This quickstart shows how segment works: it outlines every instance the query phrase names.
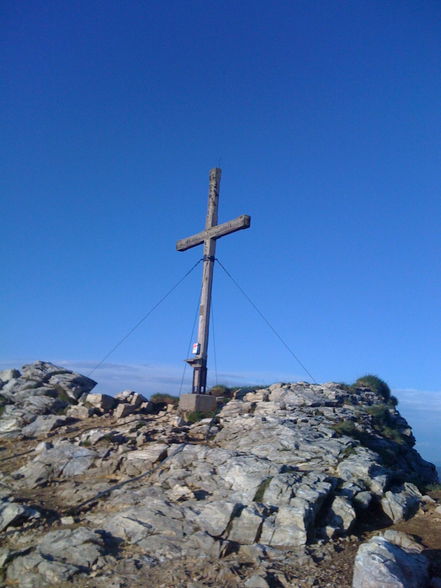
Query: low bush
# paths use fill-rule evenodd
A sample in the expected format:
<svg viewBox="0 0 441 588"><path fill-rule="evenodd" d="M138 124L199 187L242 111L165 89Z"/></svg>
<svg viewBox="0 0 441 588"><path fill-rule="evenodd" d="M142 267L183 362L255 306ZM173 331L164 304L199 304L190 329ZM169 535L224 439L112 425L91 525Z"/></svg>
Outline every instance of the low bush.
<svg viewBox="0 0 441 588"><path fill-rule="evenodd" d="M213 387L209 390L209 394L216 397L230 397L231 395L231 388L228 387L224 385L217 385Z"/></svg>
<svg viewBox="0 0 441 588"><path fill-rule="evenodd" d="M175 406L177 406L179 402L179 398L175 396L169 394L161 393L155 393L157 394L153 394L150 398L150 401L154 404L171 404Z"/></svg>
<svg viewBox="0 0 441 588"><path fill-rule="evenodd" d="M342 421L335 424L331 426L338 435L345 435L351 437L356 436L359 432L355 425L353 421Z"/></svg>
<svg viewBox="0 0 441 588"><path fill-rule="evenodd" d="M382 396L385 401L389 401L391 397L391 392L389 387L386 382L374 375L365 375L355 381L354 386L364 386L369 388L373 391Z"/></svg>
<svg viewBox="0 0 441 588"><path fill-rule="evenodd" d="M380 431L383 436L401 445L405 445L406 441L405 437L400 433L400 431L395 428L388 426L384 426Z"/></svg>
<svg viewBox="0 0 441 588"><path fill-rule="evenodd" d="M372 426L379 434L401 445L407 442L405 438L397 427L394 417L391 414L389 404L378 404L366 408L366 412L372 417Z"/></svg>
<svg viewBox="0 0 441 588"><path fill-rule="evenodd" d="M441 484L439 483L433 483L435 484L424 485L422 489L423 494L428 494L433 498L437 500L441 500Z"/></svg>
<svg viewBox="0 0 441 588"><path fill-rule="evenodd" d="M388 406L384 404L378 404L366 407L366 412L373 417L375 423L382 426L390 423L391 417Z"/></svg>
<svg viewBox="0 0 441 588"><path fill-rule="evenodd" d="M208 413L206 413L199 411L193 411L186 414L185 419L187 422L193 424L202 420L203 419L208 418L212 418L216 415L216 411L212 411Z"/></svg>

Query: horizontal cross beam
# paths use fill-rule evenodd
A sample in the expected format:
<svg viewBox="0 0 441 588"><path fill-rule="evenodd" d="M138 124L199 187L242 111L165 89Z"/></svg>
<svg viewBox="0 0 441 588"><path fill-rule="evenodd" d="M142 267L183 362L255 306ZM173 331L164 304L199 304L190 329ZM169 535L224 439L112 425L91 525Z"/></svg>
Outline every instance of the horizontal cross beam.
<svg viewBox="0 0 441 588"><path fill-rule="evenodd" d="M217 239L223 236L240 230L250 228L251 217L247 215L241 215L235 219L212 227L187 238L180 240L176 243L176 249L179 251L184 251L201 244L210 239Z"/></svg>

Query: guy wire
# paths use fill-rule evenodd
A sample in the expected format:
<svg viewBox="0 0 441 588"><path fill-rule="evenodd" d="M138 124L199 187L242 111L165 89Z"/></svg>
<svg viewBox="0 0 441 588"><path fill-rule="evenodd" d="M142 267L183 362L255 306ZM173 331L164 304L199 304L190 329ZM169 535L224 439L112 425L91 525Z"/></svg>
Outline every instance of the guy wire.
<svg viewBox="0 0 441 588"><path fill-rule="evenodd" d="M264 321L283 345L312 380L313 383L317 384L316 380L286 342L276 330L262 312L243 289L223 265L217 257L216 260L226 274L232 281Z"/></svg>
<svg viewBox="0 0 441 588"><path fill-rule="evenodd" d="M184 275L166 294L162 296L156 304L128 331L110 350L100 361L87 375L88 377L95 372L106 360L139 326L162 304L168 297L202 261L200 258Z"/></svg>

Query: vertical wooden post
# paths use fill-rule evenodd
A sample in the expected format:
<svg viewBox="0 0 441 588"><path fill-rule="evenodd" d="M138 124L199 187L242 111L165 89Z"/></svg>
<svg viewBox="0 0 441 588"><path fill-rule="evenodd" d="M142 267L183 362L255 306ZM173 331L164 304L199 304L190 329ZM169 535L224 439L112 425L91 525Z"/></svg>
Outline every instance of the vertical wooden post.
<svg viewBox="0 0 441 588"><path fill-rule="evenodd" d="M204 244L202 288L201 293L199 312L198 337L196 346L195 357L186 360L193 369L193 381L192 394L198 396L182 395L180 401L180 408L187 410L202 410L207 411L209 406L215 407L208 397L200 396L206 394L207 376L207 366L209 327L214 264L217 239L240 230L249 228L251 219L248 215L243 215L218 226L218 204L221 175L221 168L212 168L209 173L208 208L205 229L199 233L178 241L175 248L179 251L184 251L198 245Z"/></svg>
<svg viewBox="0 0 441 588"><path fill-rule="evenodd" d="M216 239L209 238L204 241L203 272L199 316L198 337L198 341L200 345L199 360L195 365L193 377L193 393L202 394L206 394L209 327L214 263L215 259L216 243ZM221 173L221 169L217 168L212 168L209 173L208 209L205 227L206 230L211 228L217 225L218 217L218 203Z"/></svg>

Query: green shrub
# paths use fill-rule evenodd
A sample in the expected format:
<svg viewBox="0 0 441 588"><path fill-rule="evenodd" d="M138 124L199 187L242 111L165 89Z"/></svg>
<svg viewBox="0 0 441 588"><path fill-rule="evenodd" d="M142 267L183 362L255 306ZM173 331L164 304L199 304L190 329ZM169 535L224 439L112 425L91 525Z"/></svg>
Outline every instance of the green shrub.
<svg viewBox="0 0 441 588"><path fill-rule="evenodd" d="M217 386L213 386L209 391L209 394L216 397L227 397L231 396L231 389L224 385L215 385Z"/></svg>
<svg viewBox="0 0 441 588"><path fill-rule="evenodd" d="M169 394L161 393L155 393L157 394L153 394L150 398L150 401L155 404L165 403L166 404L171 404L175 406L177 406L179 402L179 398L175 396Z"/></svg>
<svg viewBox="0 0 441 588"><path fill-rule="evenodd" d="M388 426L384 426L380 431L383 436L403 446L406 442L405 438L403 436L400 432L400 431L395 428Z"/></svg>
<svg viewBox="0 0 441 588"><path fill-rule="evenodd" d="M340 421L342 422L335 423L332 427L338 436L346 435L347 436L357 440L363 445L368 446L371 440L371 436L366 432L362 430L357 429L356 425L351 421Z"/></svg>
<svg viewBox="0 0 441 588"><path fill-rule="evenodd" d="M342 421L332 425L332 427L338 435L345 435L350 437L354 437L359 432L355 425L353 421Z"/></svg>
<svg viewBox="0 0 441 588"><path fill-rule="evenodd" d="M385 401L389 401L391 396L391 392L389 387L386 382L374 375L366 375L355 380L354 386L365 386L383 397Z"/></svg>
<svg viewBox="0 0 441 588"><path fill-rule="evenodd" d="M424 484L422 485L421 490L424 494L428 494L433 498L437 500L441 500L441 484L437 483L433 483L435 484L428 484L430 485Z"/></svg>
<svg viewBox="0 0 441 588"><path fill-rule="evenodd" d="M186 414L185 419L189 423L193 424L200 421L205 418L213 418L216 414L215 410L208 413L206 413L199 411L193 411Z"/></svg>
<svg viewBox="0 0 441 588"><path fill-rule="evenodd" d="M366 408L366 412L374 418L376 424L383 425L390 424L391 420L391 417L388 406L384 404L377 404L367 407Z"/></svg>
<svg viewBox="0 0 441 588"><path fill-rule="evenodd" d="M386 404L378 404L366 408L366 412L371 415L373 428L381 435L399 444L406 444L406 439L397 427L394 419L390 412L390 407Z"/></svg>

